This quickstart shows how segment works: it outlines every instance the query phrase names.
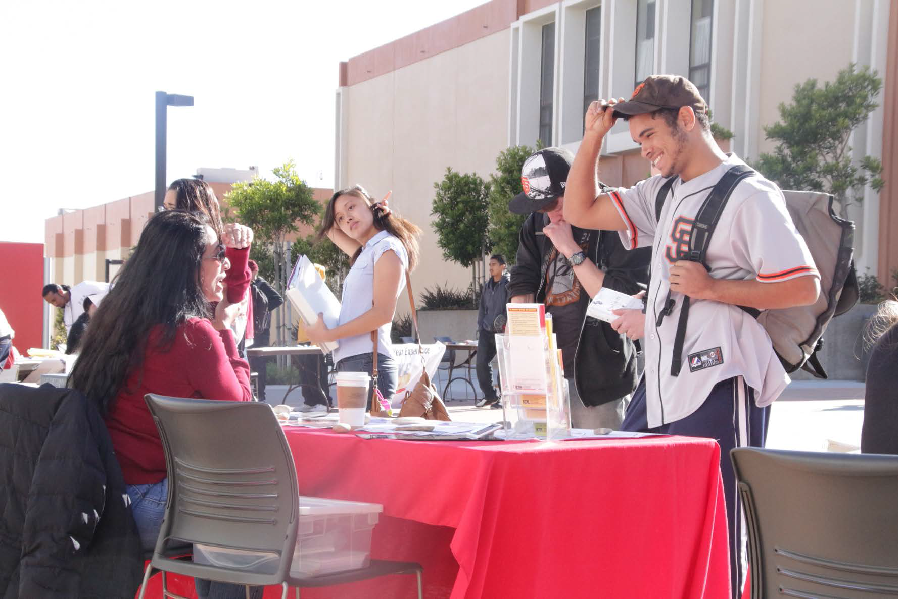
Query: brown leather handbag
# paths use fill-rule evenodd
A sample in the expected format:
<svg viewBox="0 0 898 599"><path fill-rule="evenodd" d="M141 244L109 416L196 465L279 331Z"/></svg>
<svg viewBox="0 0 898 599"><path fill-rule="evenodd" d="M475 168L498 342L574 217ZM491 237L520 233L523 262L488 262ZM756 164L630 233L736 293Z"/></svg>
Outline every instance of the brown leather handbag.
<svg viewBox="0 0 898 599"><path fill-rule="evenodd" d="M422 417L426 419L447 421L451 420L445 405L426 371L422 348L421 348L413 293L409 275L407 270L405 274L415 337L418 341L419 353L422 363L422 374L412 390L407 390L400 409L399 417ZM373 379L371 409L370 413L372 417L384 417L389 416L380 404L376 387L377 375L377 336L376 331L372 331L371 335L373 346Z"/></svg>

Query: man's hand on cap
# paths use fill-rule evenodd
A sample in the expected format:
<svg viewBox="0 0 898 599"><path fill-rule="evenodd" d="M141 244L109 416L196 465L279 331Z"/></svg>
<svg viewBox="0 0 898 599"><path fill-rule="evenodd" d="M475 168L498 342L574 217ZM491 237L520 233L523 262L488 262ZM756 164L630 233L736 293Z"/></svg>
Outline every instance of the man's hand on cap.
<svg viewBox="0 0 898 599"><path fill-rule="evenodd" d="M597 134L602 138L611 129L617 120L613 115L612 109L615 104L625 102L624 98L620 98L616 100L612 98L608 100L602 99L592 102L589 106L584 119L585 127L585 133L592 133Z"/></svg>

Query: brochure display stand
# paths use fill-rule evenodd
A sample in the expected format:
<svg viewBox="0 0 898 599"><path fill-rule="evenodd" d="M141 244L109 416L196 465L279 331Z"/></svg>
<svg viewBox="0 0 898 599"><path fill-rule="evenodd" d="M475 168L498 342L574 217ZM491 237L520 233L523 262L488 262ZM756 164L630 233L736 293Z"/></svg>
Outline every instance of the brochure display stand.
<svg viewBox="0 0 898 599"><path fill-rule="evenodd" d="M551 315L545 315L545 306L541 304L507 304L508 318L507 333L496 335L497 356L499 364L503 411L503 419L506 423L505 438L543 438L551 440L569 437L571 428L569 391L563 373L561 357L552 328Z"/></svg>

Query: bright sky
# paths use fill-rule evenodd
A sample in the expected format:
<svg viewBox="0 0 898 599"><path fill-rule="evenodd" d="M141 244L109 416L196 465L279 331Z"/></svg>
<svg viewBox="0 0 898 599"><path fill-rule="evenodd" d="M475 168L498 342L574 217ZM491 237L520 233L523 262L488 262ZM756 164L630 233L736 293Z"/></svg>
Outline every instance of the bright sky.
<svg viewBox="0 0 898 599"><path fill-rule="evenodd" d="M31 0L0 2L0 171L5 176L0 191L0 241L43 242L44 219L56 215L59 208L85 208L154 189L155 147L154 95L157 90L195 96L195 106L168 108L168 180L193 175L199 167L245 169L256 164L267 177L273 167L293 157L300 175L314 187L332 187L334 166L334 114L339 62L482 4L486 0L447 0L440 2L413 0L256 0L252 2L225 0L157 0L142 3L117 0Z"/></svg>

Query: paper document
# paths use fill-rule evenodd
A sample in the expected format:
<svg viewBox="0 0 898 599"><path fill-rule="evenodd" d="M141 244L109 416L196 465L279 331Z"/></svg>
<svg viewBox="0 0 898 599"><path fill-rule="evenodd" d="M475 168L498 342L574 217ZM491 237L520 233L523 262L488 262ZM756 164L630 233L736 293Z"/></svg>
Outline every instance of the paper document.
<svg viewBox="0 0 898 599"><path fill-rule="evenodd" d="M544 397L547 389L547 374L546 351L547 347L545 306L541 304L510 304L506 305L507 317L507 329L509 337L509 351L511 356L508 386L513 392L517 392L543 396L543 407L545 403Z"/></svg>
<svg viewBox="0 0 898 599"><path fill-rule="evenodd" d="M635 309L642 310L643 304L642 300L626 294L607 288L602 288L596 296L591 301L587 309L587 316L589 316L609 323L619 317L613 313L613 310L624 309Z"/></svg>
<svg viewBox="0 0 898 599"><path fill-rule="evenodd" d="M311 262L305 255L301 255L297 261L287 285L286 295L291 304L298 312L305 325L314 324L317 320L318 314L322 312L324 322L329 329L338 326L341 307L340 302L326 285L317 272ZM327 342L319 344L325 353L333 352L338 346L338 342Z"/></svg>

